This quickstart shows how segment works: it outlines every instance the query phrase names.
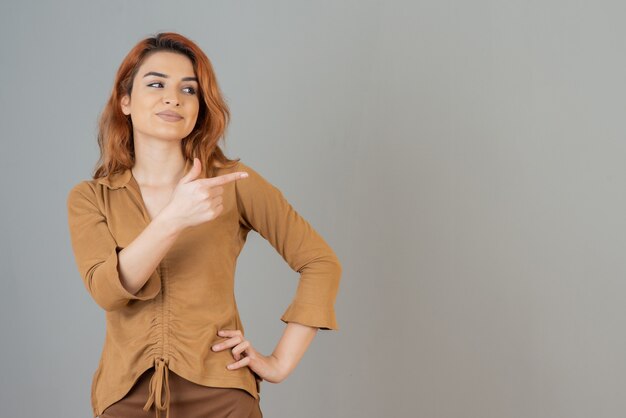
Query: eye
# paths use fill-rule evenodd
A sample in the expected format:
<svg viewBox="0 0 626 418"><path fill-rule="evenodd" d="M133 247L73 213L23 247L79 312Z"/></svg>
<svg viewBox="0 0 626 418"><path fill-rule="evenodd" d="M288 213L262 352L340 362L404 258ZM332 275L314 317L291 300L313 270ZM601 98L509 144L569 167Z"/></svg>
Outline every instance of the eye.
<svg viewBox="0 0 626 418"><path fill-rule="evenodd" d="M188 94L195 95L196 93L196 91L194 87L190 87L191 86L183 88L185 89L189 89L190 91L189 90ZM146 86L151 86L157 84L162 85L162 83L160 82L154 82L149 84Z"/></svg>

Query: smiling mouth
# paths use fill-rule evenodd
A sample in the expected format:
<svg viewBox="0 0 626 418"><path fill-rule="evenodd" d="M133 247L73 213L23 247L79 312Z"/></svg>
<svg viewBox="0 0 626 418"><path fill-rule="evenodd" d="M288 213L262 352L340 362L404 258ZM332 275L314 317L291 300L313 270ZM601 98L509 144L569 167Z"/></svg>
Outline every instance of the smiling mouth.
<svg viewBox="0 0 626 418"><path fill-rule="evenodd" d="M162 119L169 122L175 122L180 121L184 118L175 116L164 114L157 114L157 116L158 116Z"/></svg>

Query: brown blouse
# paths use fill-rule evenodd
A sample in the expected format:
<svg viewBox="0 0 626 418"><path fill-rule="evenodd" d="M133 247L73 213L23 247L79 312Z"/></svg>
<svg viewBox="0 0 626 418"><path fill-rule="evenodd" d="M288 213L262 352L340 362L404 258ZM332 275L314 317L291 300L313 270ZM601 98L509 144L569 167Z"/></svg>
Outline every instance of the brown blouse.
<svg viewBox="0 0 626 418"><path fill-rule="evenodd" d="M131 243L151 221L142 198L140 189L130 169L98 179L81 181L70 190L67 199L69 232L76 263L85 287L96 303L106 311L106 334L99 364L92 378L91 400L94 418L110 405L124 397L144 371L155 366L145 410L154 402L158 410L168 410L168 369L188 380L204 386L242 388L259 400L261 378L247 367L231 370L225 367L234 361L230 350L214 351L210 347L223 339L216 334L219 329L238 329L244 332L234 295L234 279L237 259L251 230L256 231L272 245L294 271L300 273L297 291L280 319L286 323L292 321L326 330L338 330L334 306L342 271L341 265L333 250L305 219L298 214L279 190L253 169L240 161L235 167L217 169L216 175L239 171L247 171L250 177L224 184L223 211L216 219L183 230L144 286L134 295L121 285L118 269L118 252Z"/></svg>

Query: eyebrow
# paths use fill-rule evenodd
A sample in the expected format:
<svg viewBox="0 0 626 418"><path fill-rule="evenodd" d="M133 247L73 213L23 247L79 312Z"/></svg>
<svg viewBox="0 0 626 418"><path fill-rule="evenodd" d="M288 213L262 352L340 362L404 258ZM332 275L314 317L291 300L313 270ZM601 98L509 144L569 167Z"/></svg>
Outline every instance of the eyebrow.
<svg viewBox="0 0 626 418"><path fill-rule="evenodd" d="M152 75L165 78L169 78L169 76L165 74L153 71L150 71L143 76L144 78L148 76ZM194 81L198 82L198 81L197 77L184 77L180 80L185 81Z"/></svg>

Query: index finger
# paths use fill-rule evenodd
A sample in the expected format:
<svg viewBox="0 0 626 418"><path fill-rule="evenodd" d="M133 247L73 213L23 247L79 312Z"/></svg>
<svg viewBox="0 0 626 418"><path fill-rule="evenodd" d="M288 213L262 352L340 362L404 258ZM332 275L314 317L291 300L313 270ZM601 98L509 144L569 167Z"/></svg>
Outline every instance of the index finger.
<svg viewBox="0 0 626 418"><path fill-rule="evenodd" d="M239 171L218 176L206 179L200 179L203 183L212 187L225 184L230 182L248 177L248 173L244 171Z"/></svg>

